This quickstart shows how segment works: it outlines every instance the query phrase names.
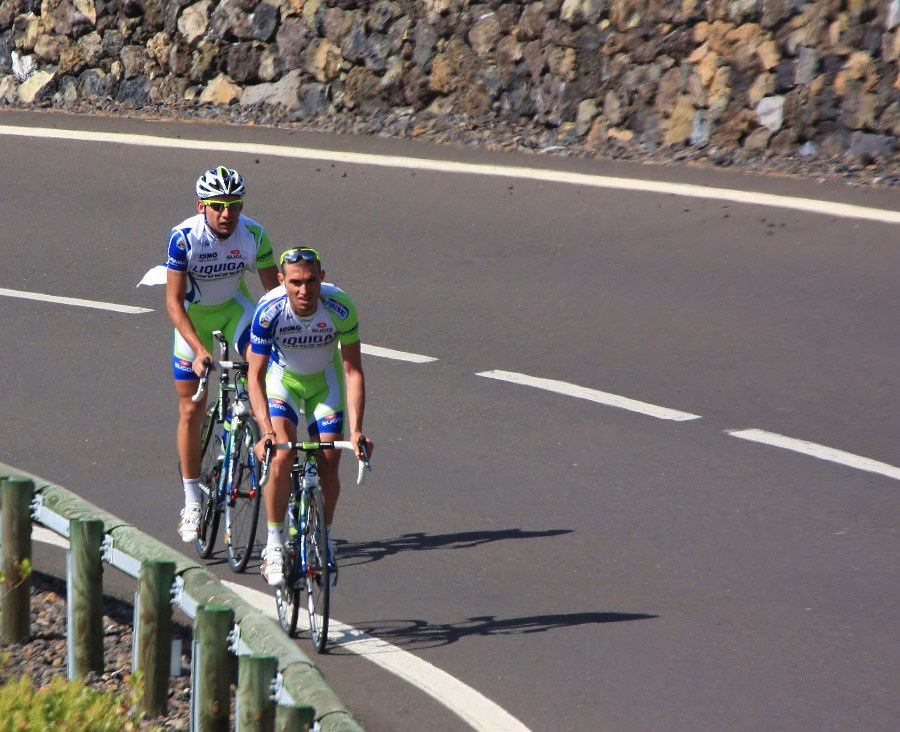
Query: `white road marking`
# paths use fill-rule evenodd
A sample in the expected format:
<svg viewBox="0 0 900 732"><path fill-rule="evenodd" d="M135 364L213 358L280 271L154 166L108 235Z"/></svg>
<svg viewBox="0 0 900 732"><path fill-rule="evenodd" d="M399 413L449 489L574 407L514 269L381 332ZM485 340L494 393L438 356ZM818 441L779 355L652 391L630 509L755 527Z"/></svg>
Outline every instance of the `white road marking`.
<svg viewBox="0 0 900 732"><path fill-rule="evenodd" d="M0 135L35 137L68 141L84 141L176 149L223 151L292 158L462 174L505 177L604 188L730 201L737 203L784 208L837 217L856 218L889 223L900 223L900 212L828 201L782 196L758 192L718 188L697 185L604 176L527 167L474 164L419 158L289 147L267 144L165 138L146 135L122 134L75 130L0 125Z"/></svg>
<svg viewBox="0 0 900 732"><path fill-rule="evenodd" d="M438 359L434 357L399 351L367 344L361 346L362 353L373 356L416 363L428 363L437 361Z"/></svg>
<svg viewBox="0 0 900 732"><path fill-rule="evenodd" d="M900 468L878 461L826 446L757 429L746 429L744 430L727 430L726 433L738 438L785 449L804 454L820 459L840 464L860 470L880 474L900 481Z"/></svg>
<svg viewBox="0 0 900 732"><path fill-rule="evenodd" d="M480 732L529 732L528 728L507 712L480 693L433 665L397 647L332 618L330 622L329 641L341 648L363 657L399 677L430 696L465 721L471 728ZM224 585L265 614L277 621L273 595L227 581L221 581ZM302 612L297 623L302 631L309 632L308 619Z"/></svg>
<svg viewBox="0 0 900 732"><path fill-rule="evenodd" d="M457 715L478 732L530 732L528 728L499 706L474 689L433 665L395 646L331 618L330 642L383 668L419 689ZM264 614L277 622L273 595L222 579L223 585ZM33 540L68 549L70 541L43 527L33 523L32 534ZM308 617L301 613L297 622L301 631L309 632Z"/></svg>
<svg viewBox="0 0 900 732"><path fill-rule="evenodd" d="M478 373L476 375L508 382L525 385L565 395L592 401L613 407L620 408L661 419L677 421L687 421L701 418L701 416L639 401L625 397L556 380L530 376L513 372L498 370L492 370Z"/></svg>
<svg viewBox="0 0 900 732"><path fill-rule="evenodd" d="M152 309L111 303L56 296L39 293L22 291L0 288L0 296L5 296L73 306L85 307L130 314L154 312Z"/></svg>

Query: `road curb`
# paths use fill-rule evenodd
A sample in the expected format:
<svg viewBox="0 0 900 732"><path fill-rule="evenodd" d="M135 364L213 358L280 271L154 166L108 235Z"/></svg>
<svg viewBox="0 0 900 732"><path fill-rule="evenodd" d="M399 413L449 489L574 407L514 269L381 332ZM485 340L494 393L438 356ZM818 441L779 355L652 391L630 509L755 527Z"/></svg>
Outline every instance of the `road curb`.
<svg viewBox="0 0 900 732"><path fill-rule="evenodd" d="M198 605L213 603L226 605L234 611L236 622L240 629L240 643L254 653L272 655L278 657L278 670L282 673L284 690L296 704L313 706L322 732L362 732L363 729L352 713L336 695L313 662L284 632L280 626L223 585L217 576L203 565L139 530L134 526L60 486L0 461L0 478L27 478L34 482L36 495L45 509L66 519L93 519L102 521L105 534L111 537L114 549L141 563L148 560L165 560L175 562L175 575L183 581L183 592ZM50 529L67 536L59 527L45 524Z"/></svg>

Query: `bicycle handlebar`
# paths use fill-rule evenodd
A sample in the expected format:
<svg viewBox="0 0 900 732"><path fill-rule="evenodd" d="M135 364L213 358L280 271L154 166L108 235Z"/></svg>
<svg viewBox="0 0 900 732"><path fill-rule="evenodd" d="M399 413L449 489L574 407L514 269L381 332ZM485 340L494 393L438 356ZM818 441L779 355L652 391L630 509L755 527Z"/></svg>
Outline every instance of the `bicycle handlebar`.
<svg viewBox="0 0 900 732"><path fill-rule="evenodd" d="M193 402L196 403L200 401L206 393L210 371L216 369L223 369L221 370L233 369L241 371L246 371L249 365L249 361L219 360L215 360L207 358L204 362L206 367L204 372L200 379L196 393L191 397Z"/></svg>
<svg viewBox="0 0 900 732"><path fill-rule="evenodd" d="M302 450L308 453L323 449L347 449L355 452L355 448L352 442L344 440L329 442L297 442L277 443L267 440L265 444L266 450L266 456L261 469L260 488L264 487L269 481L269 464L273 451L278 449L295 450ZM360 486L364 484L366 469L371 470L368 454L365 444L365 437L363 436L360 441L364 459L359 461L358 473L356 484Z"/></svg>

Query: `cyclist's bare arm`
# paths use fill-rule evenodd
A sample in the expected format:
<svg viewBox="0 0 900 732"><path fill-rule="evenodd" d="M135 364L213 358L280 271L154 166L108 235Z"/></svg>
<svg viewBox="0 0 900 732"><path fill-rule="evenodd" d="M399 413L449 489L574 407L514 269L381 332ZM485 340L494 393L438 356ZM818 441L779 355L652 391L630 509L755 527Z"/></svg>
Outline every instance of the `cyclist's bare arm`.
<svg viewBox="0 0 900 732"><path fill-rule="evenodd" d="M258 273L261 283L267 292L273 289L279 285L278 276L278 268L273 265L272 266L259 269Z"/></svg>
<svg viewBox="0 0 900 732"><path fill-rule="evenodd" d="M178 332L191 348L196 356L193 363L193 370L199 376L203 374L205 360L211 358L211 355L203 345L184 307L187 284L187 274L170 269L167 272L166 307L169 318Z"/></svg>
<svg viewBox="0 0 900 732"><path fill-rule="evenodd" d="M250 348L247 355L248 365L248 390L252 412L255 416L260 429L260 433L263 438L271 438L275 436L272 422L269 411L265 383L266 373L269 361L269 356L255 353ZM263 455L257 450L257 456L262 460Z"/></svg>
<svg viewBox="0 0 900 732"><path fill-rule="evenodd" d="M340 348L345 376L346 398L347 413L345 423L345 429L348 434L350 442L357 446L359 438L363 433L363 421L365 409L365 378L362 366L361 351L361 345L359 341L351 344L341 344ZM370 456L374 447L372 441L366 437L366 445ZM354 450L358 459L362 460L364 456L358 448Z"/></svg>

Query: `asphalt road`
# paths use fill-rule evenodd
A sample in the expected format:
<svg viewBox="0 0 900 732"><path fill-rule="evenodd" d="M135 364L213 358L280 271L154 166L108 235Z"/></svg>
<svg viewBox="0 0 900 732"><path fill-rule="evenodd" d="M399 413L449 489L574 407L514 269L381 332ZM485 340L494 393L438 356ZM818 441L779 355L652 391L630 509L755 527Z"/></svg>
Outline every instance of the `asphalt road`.
<svg viewBox="0 0 900 732"><path fill-rule="evenodd" d="M163 260L168 229L193 211L193 180L206 168L225 161L249 178L247 213L267 225L278 252L295 242L319 247L329 276L355 297L364 343L438 358L425 364L366 356L369 397L366 428L378 445L368 485L356 490L347 471L337 524L342 570L332 615L392 646L366 656L338 647L317 660L331 685L371 731L500 729L490 711L467 724L449 707L470 708L474 689L530 730L890 730L897 724L898 477L860 468L862 458L897 467L900 345L900 229L896 224L718 200L497 177L280 157L264 153L174 149L0 135L1 288L152 308L137 315L1 296L2 460L63 485L182 551L174 529L181 496L174 449L175 399L170 380L170 333L161 288L134 288L144 271ZM186 139L312 147L690 183L899 210L898 191L848 189L837 184L709 171L495 154L378 139L333 138L275 130L109 120L2 112L0 125L72 128ZM480 375L493 369L555 380L687 413L697 419L671 420ZM407 652L465 685L426 692L372 662L379 653L402 659ZM733 430L758 429L856 456L847 465L735 437ZM215 560L209 565L223 578L265 590L254 564L243 578Z"/></svg>

